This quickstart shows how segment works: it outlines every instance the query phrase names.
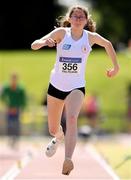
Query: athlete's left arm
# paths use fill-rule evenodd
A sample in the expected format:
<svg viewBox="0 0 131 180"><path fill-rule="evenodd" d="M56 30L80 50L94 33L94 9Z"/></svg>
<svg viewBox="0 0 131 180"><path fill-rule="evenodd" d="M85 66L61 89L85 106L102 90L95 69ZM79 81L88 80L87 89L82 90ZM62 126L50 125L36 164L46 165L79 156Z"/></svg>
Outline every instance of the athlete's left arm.
<svg viewBox="0 0 131 180"><path fill-rule="evenodd" d="M119 69L119 65L117 61L116 54L116 53L111 42L98 34L99 33L93 33L89 32L89 40L91 45L96 44L100 46L104 47L108 55L111 59L114 67L112 69L108 70L107 71L107 75L108 77L112 77L116 75L118 73Z"/></svg>

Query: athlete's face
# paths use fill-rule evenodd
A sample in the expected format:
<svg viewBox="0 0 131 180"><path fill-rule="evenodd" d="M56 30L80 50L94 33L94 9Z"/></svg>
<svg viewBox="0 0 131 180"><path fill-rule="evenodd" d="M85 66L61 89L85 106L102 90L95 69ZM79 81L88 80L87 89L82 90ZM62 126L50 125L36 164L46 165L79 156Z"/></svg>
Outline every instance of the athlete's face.
<svg viewBox="0 0 131 180"><path fill-rule="evenodd" d="M75 9L73 13L71 15L69 19L69 20L71 24L71 26L75 28L75 27L78 28L84 28L84 27L87 23L87 18L85 14L82 10L78 9Z"/></svg>

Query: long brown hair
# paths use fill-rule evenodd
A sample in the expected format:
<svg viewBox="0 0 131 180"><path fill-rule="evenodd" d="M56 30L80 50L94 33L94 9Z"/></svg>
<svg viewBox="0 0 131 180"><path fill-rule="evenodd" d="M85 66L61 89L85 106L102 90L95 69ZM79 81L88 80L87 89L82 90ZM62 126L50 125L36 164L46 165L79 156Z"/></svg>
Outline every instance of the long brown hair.
<svg viewBox="0 0 131 180"><path fill-rule="evenodd" d="M56 20L57 26L55 27L70 27L70 22L68 20L69 16L70 18L72 14L76 9L82 10L84 13L87 19L87 23L84 28L85 29L90 30L88 31L95 32L96 30L96 24L92 19L90 14L89 13L88 9L84 7L80 6L74 6L70 8L65 16L59 16Z"/></svg>

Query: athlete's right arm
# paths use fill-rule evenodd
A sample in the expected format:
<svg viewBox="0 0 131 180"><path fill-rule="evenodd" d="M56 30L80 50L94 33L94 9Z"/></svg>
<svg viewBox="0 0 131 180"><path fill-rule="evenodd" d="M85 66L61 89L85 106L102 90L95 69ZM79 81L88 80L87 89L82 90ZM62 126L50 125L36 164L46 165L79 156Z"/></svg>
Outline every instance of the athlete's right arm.
<svg viewBox="0 0 131 180"><path fill-rule="evenodd" d="M58 28L57 28L50 32L50 33L39 39L34 41L31 45L31 49L36 50L37 50L45 46L47 46L52 47L56 45L56 43L58 43L64 38L65 32L65 28L60 28L62 27Z"/></svg>

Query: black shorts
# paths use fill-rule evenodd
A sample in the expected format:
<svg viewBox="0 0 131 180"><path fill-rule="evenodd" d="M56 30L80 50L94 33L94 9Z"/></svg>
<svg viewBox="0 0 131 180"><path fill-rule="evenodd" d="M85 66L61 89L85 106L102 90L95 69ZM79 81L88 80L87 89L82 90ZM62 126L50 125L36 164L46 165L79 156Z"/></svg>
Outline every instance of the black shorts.
<svg viewBox="0 0 131 180"><path fill-rule="evenodd" d="M66 91L62 91L56 88L51 84L49 84L48 91L47 93L52 96L62 100L64 100L73 90L65 92ZM85 87L83 87L74 89L75 90L80 90L85 96Z"/></svg>

